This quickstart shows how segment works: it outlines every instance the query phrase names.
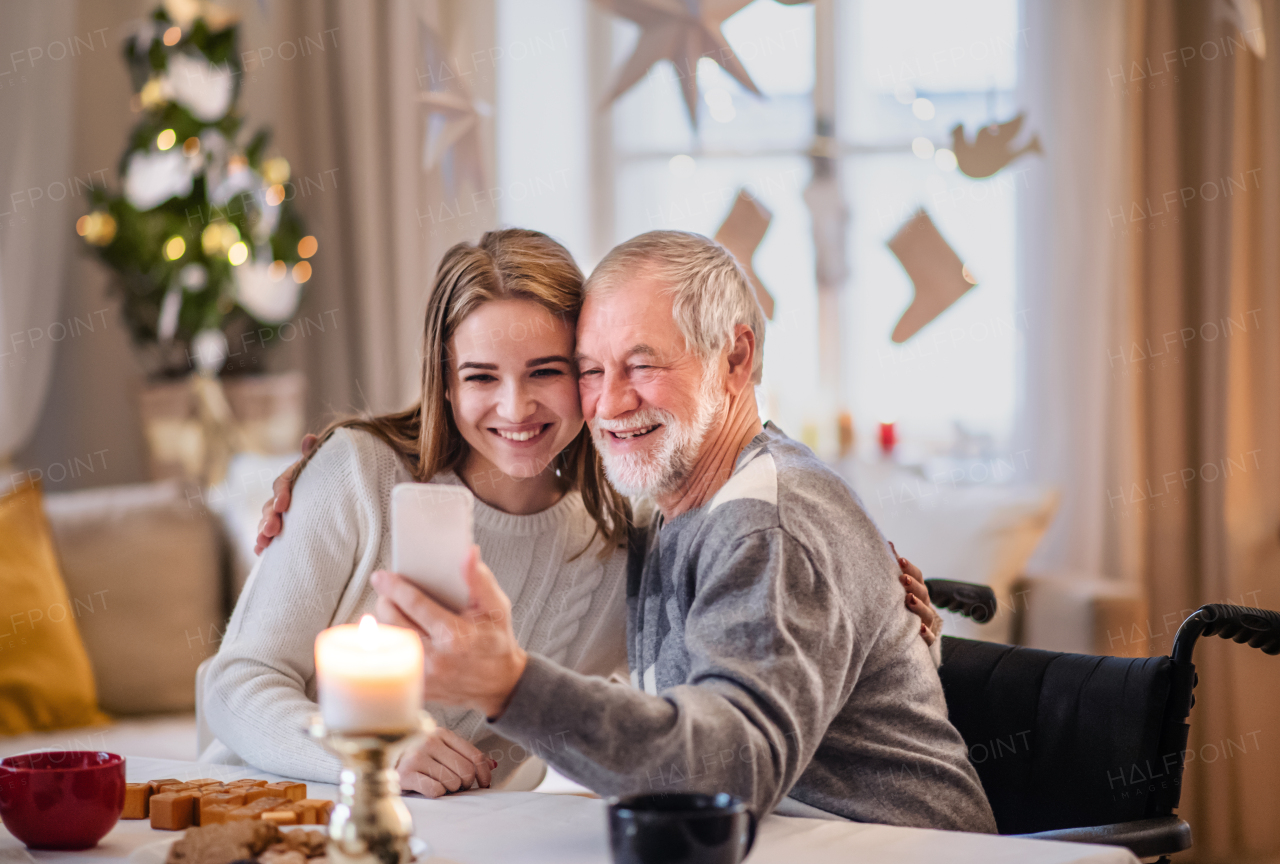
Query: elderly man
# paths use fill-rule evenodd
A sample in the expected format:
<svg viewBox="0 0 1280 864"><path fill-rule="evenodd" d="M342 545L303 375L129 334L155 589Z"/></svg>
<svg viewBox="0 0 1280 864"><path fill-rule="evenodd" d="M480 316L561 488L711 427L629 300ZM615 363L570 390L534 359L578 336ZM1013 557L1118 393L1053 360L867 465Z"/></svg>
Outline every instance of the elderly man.
<svg viewBox="0 0 1280 864"><path fill-rule="evenodd" d="M509 603L483 564L471 567L472 607L457 616L393 573L374 574L380 618L419 628L427 635L427 699L482 710L496 731L536 752L571 777L604 794L688 790L727 791L746 799L755 811L975 831L995 831L994 819L961 738L949 721L939 680L915 618L903 608L896 559L849 487L804 447L759 420L753 385L761 380L763 317L743 273L726 250L702 236L680 232L650 232L614 248L589 278L578 330L578 360L583 409L611 481L623 494L651 499L657 511L644 535L635 539L628 589L628 652L633 688L577 674L520 648L510 626Z"/></svg>

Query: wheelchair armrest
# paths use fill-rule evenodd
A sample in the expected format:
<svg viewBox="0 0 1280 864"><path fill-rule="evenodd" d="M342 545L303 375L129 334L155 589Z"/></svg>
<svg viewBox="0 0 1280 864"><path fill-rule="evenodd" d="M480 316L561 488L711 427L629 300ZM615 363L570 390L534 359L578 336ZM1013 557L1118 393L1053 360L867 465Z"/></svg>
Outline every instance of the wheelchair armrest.
<svg viewBox="0 0 1280 864"><path fill-rule="evenodd" d="M926 579L925 584L929 592L931 602L938 608L959 613L968 617L980 624L989 622L996 612L996 598L993 590L988 586L971 583L939 579Z"/></svg>
<svg viewBox="0 0 1280 864"><path fill-rule="evenodd" d="M1257 648L1270 655L1280 654L1280 613L1273 611L1227 604L1208 604L1203 606L1185 620L1175 636L1172 655L1175 662L1186 663L1190 662L1196 640L1200 635L1211 636L1215 635Z"/></svg>
<svg viewBox="0 0 1280 864"><path fill-rule="evenodd" d="M1138 859L1170 854L1190 848L1192 841L1190 824L1175 815L1097 826L1051 830L1030 834L1016 835L1027 838L1094 844L1113 845L1127 847Z"/></svg>

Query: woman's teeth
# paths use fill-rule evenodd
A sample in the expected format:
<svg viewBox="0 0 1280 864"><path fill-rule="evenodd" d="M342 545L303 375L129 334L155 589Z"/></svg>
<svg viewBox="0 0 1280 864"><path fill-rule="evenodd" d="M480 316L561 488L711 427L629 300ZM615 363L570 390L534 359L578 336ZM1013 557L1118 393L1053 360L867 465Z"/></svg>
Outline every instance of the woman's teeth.
<svg viewBox="0 0 1280 864"><path fill-rule="evenodd" d="M529 440L540 434L546 428L543 427L536 430L521 432L510 432L502 430L493 430L500 436L509 440L520 442Z"/></svg>
<svg viewBox="0 0 1280 864"><path fill-rule="evenodd" d="M624 440L646 434L657 428L656 424L636 430L624 431L614 431L613 435L618 438Z"/></svg>

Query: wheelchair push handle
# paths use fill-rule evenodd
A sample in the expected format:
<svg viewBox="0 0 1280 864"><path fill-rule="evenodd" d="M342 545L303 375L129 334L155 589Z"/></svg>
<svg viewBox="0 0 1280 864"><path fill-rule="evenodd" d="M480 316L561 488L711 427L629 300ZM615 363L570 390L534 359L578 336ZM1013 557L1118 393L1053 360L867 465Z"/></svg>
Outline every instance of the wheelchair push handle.
<svg viewBox="0 0 1280 864"><path fill-rule="evenodd" d="M1217 636L1257 648L1270 655L1280 654L1280 612L1228 604L1208 604L1203 606L1185 620L1175 636L1171 659L1179 663L1190 663L1196 640L1201 636Z"/></svg>
<svg viewBox="0 0 1280 864"><path fill-rule="evenodd" d="M955 612L968 617L979 624L985 624L993 618L997 608L994 591L988 586L964 582L940 579L926 579L925 584L929 592L931 602L939 609Z"/></svg>

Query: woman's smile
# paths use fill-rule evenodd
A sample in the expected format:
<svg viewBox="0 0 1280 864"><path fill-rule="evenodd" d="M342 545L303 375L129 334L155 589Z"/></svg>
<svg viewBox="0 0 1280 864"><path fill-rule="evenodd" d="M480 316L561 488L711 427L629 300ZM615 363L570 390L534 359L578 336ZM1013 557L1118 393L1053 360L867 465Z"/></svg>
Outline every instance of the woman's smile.
<svg viewBox="0 0 1280 864"><path fill-rule="evenodd" d="M526 424L516 427L490 427L489 431L512 446L521 447L530 447L535 446L545 440L546 434L555 424L549 423Z"/></svg>

